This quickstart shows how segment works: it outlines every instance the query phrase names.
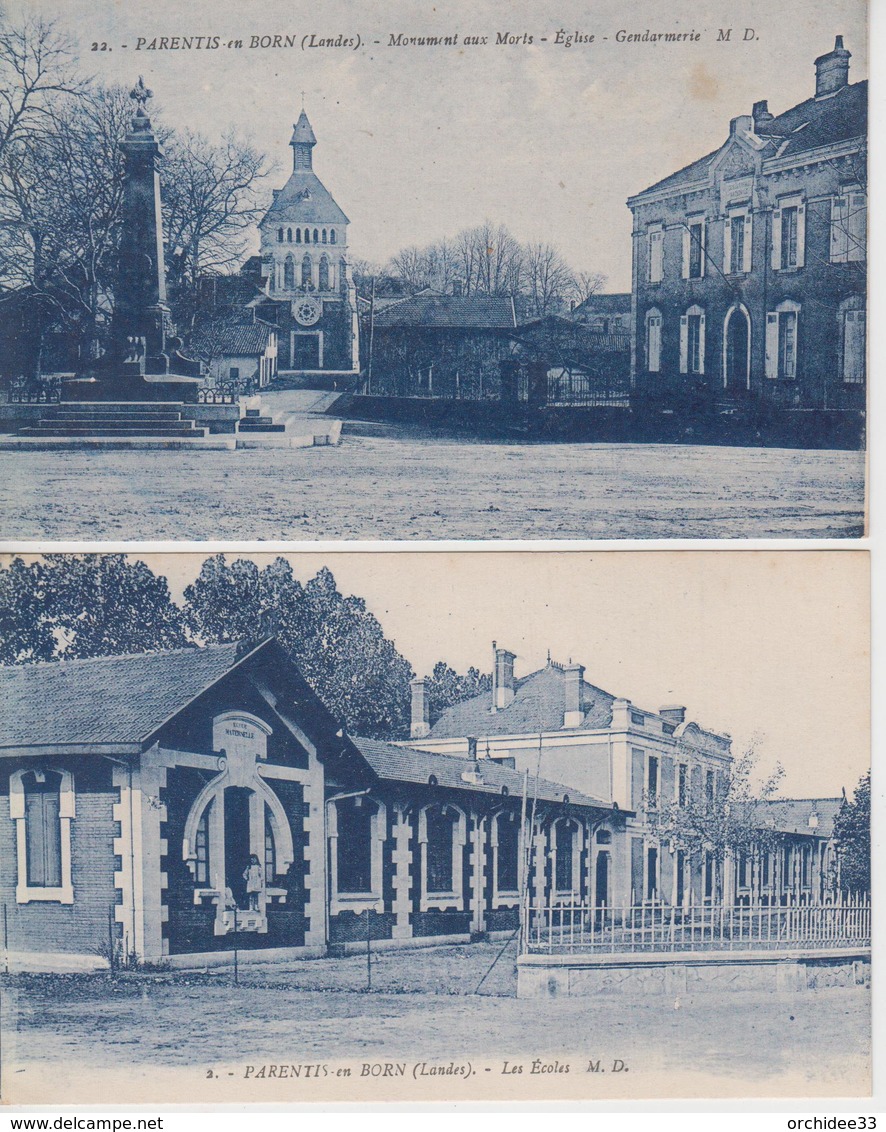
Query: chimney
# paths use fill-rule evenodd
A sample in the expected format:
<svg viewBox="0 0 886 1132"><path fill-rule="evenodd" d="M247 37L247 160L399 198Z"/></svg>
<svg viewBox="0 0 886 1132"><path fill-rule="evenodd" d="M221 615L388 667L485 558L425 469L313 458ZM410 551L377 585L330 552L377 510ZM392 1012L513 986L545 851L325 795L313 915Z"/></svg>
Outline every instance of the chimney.
<svg viewBox="0 0 886 1132"><path fill-rule="evenodd" d="M564 682L564 713L563 728L575 728L580 727L584 719L583 701L583 692L584 666L570 663L563 668Z"/></svg>
<svg viewBox="0 0 886 1132"><path fill-rule="evenodd" d="M730 121L730 136L734 136L740 131L745 133L752 132L753 126L753 118L749 115L740 115Z"/></svg>
<svg viewBox="0 0 886 1132"><path fill-rule="evenodd" d="M843 47L843 36L836 36L834 51L819 57L815 61L816 75L816 86L815 97L820 98L836 92L848 84L849 62L852 54Z"/></svg>
<svg viewBox="0 0 886 1132"><path fill-rule="evenodd" d="M430 730L429 719L429 700L426 681L422 679L417 679L410 682L411 692L411 725L410 734L412 738L423 738L429 735Z"/></svg>
<svg viewBox="0 0 886 1132"><path fill-rule="evenodd" d="M461 774L461 779L469 784L479 785L483 783L479 765L477 750L477 738L472 736L467 737L468 749L468 769Z"/></svg>
<svg viewBox="0 0 886 1132"><path fill-rule="evenodd" d="M669 723L679 725L685 722L686 712L686 707L681 705L665 705L660 708L659 715Z"/></svg>
<svg viewBox="0 0 886 1132"><path fill-rule="evenodd" d="M493 697L493 710L500 710L507 707L514 699L515 690L514 669L515 654L505 649L496 647L493 642L494 652Z"/></svg>
<svg viewBox="0 0 886 1132"><path fill-rule="evenodd" d="M753 104L752 115L755 130L760 126L773 120L773 116L768 108L768 100L761 100Z"/></svg>

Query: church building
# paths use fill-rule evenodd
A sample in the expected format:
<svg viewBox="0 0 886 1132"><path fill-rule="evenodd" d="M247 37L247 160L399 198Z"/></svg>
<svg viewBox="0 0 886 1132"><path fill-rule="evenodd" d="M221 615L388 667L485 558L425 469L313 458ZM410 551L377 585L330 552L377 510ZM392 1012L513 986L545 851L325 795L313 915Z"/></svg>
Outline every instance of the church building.
<svg viewBox="0 0 886 1132"><path fill-rule="evenodd" d="M274 191L274 199L260 224L261 256L267 296L254 303L258 316L279 326L278 370L280 374L329 379L351 376L359 372L359 349L356 293L348 261L348 218L313 170L313 148L318 143L306 113L302 110L289 143L293 151L293 170L284 188Z"/></svg>

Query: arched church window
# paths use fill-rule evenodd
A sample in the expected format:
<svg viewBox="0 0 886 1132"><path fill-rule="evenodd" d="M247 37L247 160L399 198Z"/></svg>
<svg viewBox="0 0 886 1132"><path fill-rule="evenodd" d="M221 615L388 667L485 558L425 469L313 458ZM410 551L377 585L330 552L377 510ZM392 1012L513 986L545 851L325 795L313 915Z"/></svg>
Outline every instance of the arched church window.
<svg viewBox="0 0 886 1132"><path fill-rule="evenodd" d="M294 262L291 256L287 256L284 265L284 289L289 290L295 288L295 283Z"/></svg>
<svg viewBox="0 0 886 1132"><path fill-rule="evenodd" d="M290 244L292 242L293 236L292 230L290 227L287 231L287 240Z"/></svg>
<svg viewBox="0 0 886 1132"><path fill-rule="evenodd" d="M336 244L337 241L336 232L333 228L330 232L330 244Z"/></svg>
<svg viewBox="0 0 886 1132"><path fill-rule="evenodd" d="M278 242L283 242L284 236L284 232L283 228L279 228L277 236Z"/></svg>
<svg viewBox="0 0 886 1132"><path fill-rule="evenodd" d="M322 255L319 266L319 278L318 280L319 290L324 291L329 290L329 261L326 255Z"/></svg>
<svg viewBox="0 0 886 1132"><path fill-rule="evenodd" d="M313 243L316 243L315 244L319 242L318 235L318 230L314 228L313 233Z"/></svg>
<svg viewBox="0 0 886 1132"><path fill-rule="evenodd" d="M312 264L310 256L306 254L302 261L301 281L303 286L310 286L312 283Z"/></svg>
<svg viewBox="0 0 886 1132"><path fill-rule="evenodd" d="M296 228L296 238L295 242L299 245L302 241L302 232L300 228Z"/></svg>
<svg viewBox="0 0 886 1132"><path fill-rule="evenodd" d="M327 230L323 228L322 233L322 243L326 244L327 242Z"/></svg>

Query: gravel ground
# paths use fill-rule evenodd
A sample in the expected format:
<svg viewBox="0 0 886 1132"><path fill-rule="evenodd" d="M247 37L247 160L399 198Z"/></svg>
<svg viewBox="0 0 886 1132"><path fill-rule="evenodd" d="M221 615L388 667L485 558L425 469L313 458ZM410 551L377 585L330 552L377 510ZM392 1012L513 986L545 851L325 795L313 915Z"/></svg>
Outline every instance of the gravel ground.
<svg viewBox="0 0 886 1132"><path fill-rule="evenodd" d="M372 991L367 994L365 957L243 968L236 987L229 972L110 978L106 976L12 977L0 982L3 1010L3 1084L7 1101L49 1101L245 1099L307 1100L394 1096L478 1096L493 1090L510 1097L553 1096L770 1095L864 1095L869 1089L870 1004L865 989L831 989L799 994L713 993L679 999L625 994L554 1000L516 1000L513 946L509 947L477 995L473 993L501 947L493 944L383 954L375 960ZM328 1074L306 1080L258 1078L262 1065L324 1065ZM429 1065L470 1065L474 1077L413 1077L419 1058ZM363 1065L404 1063L403 1082L363 1076ZM547 1066L569 1065L569 1073L531 1073L534 1059ZM504 1074L505 1062L523 1065L523 1074ZM350 1067L351 1080L334 1082L338 1068ZM587 1073L588 1063L599 1058L604 1073ZM618 1060L628 1069L613 1072Z"/></svg>
<svg viewBox="0 0 886 1132"><path fill-rule="evenodd" d="M482 443L463 439L421 437L404 432L394 435L345 437L340 447L227 451L0 452L0 511L5 539L459 539L683 537L856 537L864 533L864 454L859 452L648 445Z"/></svg>

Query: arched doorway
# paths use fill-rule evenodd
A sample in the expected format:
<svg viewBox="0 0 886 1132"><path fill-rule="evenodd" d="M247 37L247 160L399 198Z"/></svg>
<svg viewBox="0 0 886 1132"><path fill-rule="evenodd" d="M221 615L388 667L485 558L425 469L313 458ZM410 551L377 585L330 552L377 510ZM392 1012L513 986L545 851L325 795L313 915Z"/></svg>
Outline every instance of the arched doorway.
<svg viewBox="0 0 886 1132"><path fill-rule="evenodd" d="M727 392L734 394L746 393L750 386L750 320L746 309L739 305L731 308L727 313L724 325L724 386Z"/></svg>

